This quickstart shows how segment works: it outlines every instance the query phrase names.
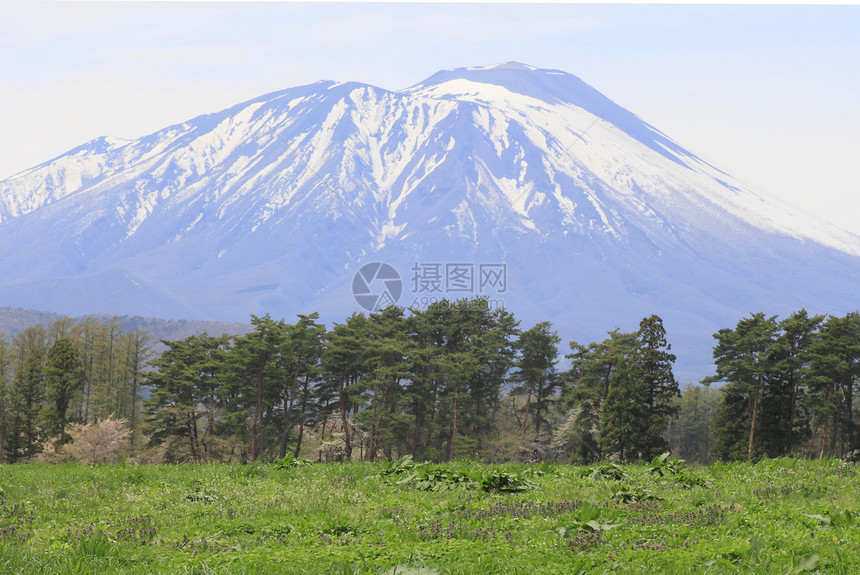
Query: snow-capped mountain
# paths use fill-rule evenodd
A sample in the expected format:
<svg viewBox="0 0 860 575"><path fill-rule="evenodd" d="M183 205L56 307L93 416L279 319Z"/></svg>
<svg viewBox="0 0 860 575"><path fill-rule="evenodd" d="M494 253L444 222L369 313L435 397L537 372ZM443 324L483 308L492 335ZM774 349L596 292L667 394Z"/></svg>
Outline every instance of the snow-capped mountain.
<svg viewBox="0 0 860 575"><path fill-rule="evenodd" d="M433 298L484 295L514 311L527 328L534 321L552 320L562 336L590 342L615 327L633 331L642 317L656 312L664 318L683 376L708 373L713 332L753 311L785 314L800 308L839 314L855 308L860 266L860 237L794 215L790 209L758 196L569 73L513 64L442 71L408 89L394 92L359 83L320 82L266 95L132 141L100 138L0 183L0 304L76 314L93 312L243 321L252 313L270 312L278 317L319 310L328 320L339 320L360 307L353 295L357 282L404 305L421 305ZM400 298L385 290L392 277L367 275L356 281L356 272L370 262L387 262L401 278Z"/></svg>

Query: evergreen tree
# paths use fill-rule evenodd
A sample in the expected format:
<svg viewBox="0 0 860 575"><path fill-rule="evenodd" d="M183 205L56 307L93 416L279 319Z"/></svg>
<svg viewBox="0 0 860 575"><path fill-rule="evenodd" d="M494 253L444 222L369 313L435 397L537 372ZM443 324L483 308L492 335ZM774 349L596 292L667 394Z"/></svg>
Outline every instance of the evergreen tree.
<svg viewBox="0 0 860 575"><path fill-rule="evenodd" d="M818 456L839 455L859 448L853 409L853 396L860 377L860 314L853 312L843 317L830 316L823 324L817 339L812 346L811 372L810 376L812 424L817 430Z"/></svg>
<svg viewBox="0 0 860 575"><path fill-rule="evenodd" d="M761 312L739 321L735 329L722 329L714 335L718 342L714 350L715 363L717 375L705 379L703 383L723 382L723 400L714 419L715 443L713 447L714 454L723 459L751 459L761 451L756 435L758 418L766 383L775 374L774 347L778 333L776 317L767 317Z"/></svg>
<svg viewBox="0 0 860 575"><path fill-rule="evenodd" d="M664 451L667 446L664 436L669 424L669 420L676 410L674 401L680 394L672 369L675 357L671 352L661 318L653 315L642 320L638 331L630 337L619 339L614 347L615 369L610 378L600 423L600 447L604 453L617 453L621 459L650 459Z"/></svg>
<svg viewBox="0 0 860 575"><path fill-rule="evenodd" d="M574 341L570 343L572 353L565 356L571 360L571 369L566 373L567 387L565 395L565 403L574 422L570 427L574 438L573 457L581 461L592 461L601 458L599 439L603 417L604 402L609 394L610 387L622 363L631 353L635 343L635 333L622 333L616 329L608 333L610 337L599 343L592 343L587 346L583 346Z"/></svg>
<svg viewBox="0 0 860 575"><path fill-rule="evenodd" d="M275 404L280 400L285 385L291 374L284 373L281 358L286 332L286 326L283 320L275 321L267 314L262 317L252 316L253 331L236 339L232 354L235 373L240 384L244 386L244 400L251 417L250 436L251 434L250 455L251 462L259 458L266 452L266 431L268 416L273 413Z"/></svg>
<svg viewBox="0 0 860 575"><path fill-rule="evenodd" d="M146 405L151 418L148 424L151 446L157 446L172 437L184 437L187 441L189 457L196 462L202 462L208 459L206 439L214 433L214 422L215 396L219 390L226 366L224 350L227 342L226 336L215 338L204 334L177 341L162 341L168 348L161 356L150 363L156 370L147 373L147 384L152 388L152 394ZM207 426L200 434L199 422L203 418Z"/></svg>
<svg viewBox="0 0 860 575"><path fill-rule="evenodd" d="M806 310L801 310L778 323L780 331L771 350L772 372L766 379L765 399L760 418L760 428L764 452L770 457L783 456L799 448L811 435L810 424L812 416L809 403L812 350L818 336L818 331L825 316L809 316Z"/></svg>
<svg viewBox="0 0 860 575"><path fill-rule="evenodd" d="M16 462L36 455L40 450L42 439L38 424L38 417L41 410L44 396L44 364L47 353L46 332L42 327L31 327L17 335L13 342L14 352L17 358L12 385L9 391L9 412L7 416L7 429L5 449L5 457L8 462Z"/></svg>
<svg viewBox="0 0 860 575"><path fill-rule="evenodd" d="M285 399L293 408L287 407L287 414L296 413L286 417L283 426L280 457L286 456L286 441L288 433L294 426L298 425L298 433L294 453L294 457L299 457L302 445L305 425L318 410L314 400L315 387L321 374L321 359L324 339L326 331L325 327L317 322L319 315L314 313L309 315L299 315L299 320L295 325L287 326L287 337L285 345L289 352L290 363L289 367L292 371L293 377L289 393L284 395Z"/></svg>
<svg viewBox="0 0 860 575"><path fill-rule="evenodd" d="M344 324L335 324L326 336L322 357L324 380L320 390L325 402L337 412L344 437L343 456L346 461L352 460L353 445L352 422L352 413L358 411L362 391L361 386L366 375L365 371L368 354L367 344L369 327L367 318L362 313L355 313L349 317Z"/></svg>
<svg viewBox="0 0 860 575"><path fill-rule="evenodd" d="M401 410L402 380L409 375L406 359L413 341L408 338L402 309L390 306L370 316L368 330L368 351L364 370L367 375L363 385L362 410L356 415L356 421L362 425L367 437L367 448L365 459L372 461L376 459L378 451L382 450L386 457L391 458L394 450L404 446L400 440L408 433L410 417Z"/></svg>
<svg viewBox="0 0 860 575"><path fill-rule="evenodd" d="M83 365L71 339L62 335L50 348L45 369L45 379L47 390L47 403L45 411L45 419L48 427L53 435L59 435L58 447L66 443L66 433L67 413L73 394L83 387L84 379Z"/></svg>
<svg viewBox="0 0 860 575"><path fill-rule="evenodd" d="M546 415L548 405L561 383L556 372L559 338L555 332L551 330L551 324L547 322L540 322L530 329L520 334L517 344L520 354L517 364L518 370L513 379L518 384L511 393L526 396L520 436L520 441L524 439L529 420L532 402L534 398L534 436L537 441L542 437L541 427L547 424ZM549 433L545 428L543 433Z"/></svg>
<svg viewBox="0 0 860 575"><path fill-rule="evenodd" d="M604 454L616 453L621 460L637 458L638 453L636 449L641 443L642 438L646 433L648 423L644 390L632 357L620 356L603 405L603 411L599 426L599 447Z"/></svg>
<svg viewBox="0 0 860 575"><path fill-rule="evenodd" d="M460 348L453 356L458 364L448 381L465 384L458 406L460 418L459 432L464 436L456 457L463 455L474 458L478 458L496 432L496 417L499 408L502 389L516 360L516 338L519 333L518 322L511 313L501 308L491 309L486 297L477 297L470 300L462 300L456 303L452 320L462 328L459 333Z"/></svg>
<svg viewBox="0 0 860 575"><path fill-rule="evenodd" d="M407 350L407 361L410 371L405 382L401 401L406 412L412 415L412 428L409 433L407 450L417 459L441 459L439 435L440 422L439 399L445 384L444 356L445 332L444 325L448 317L448 308L435 301L424 310L410 310L412 315L407 318L404 326L409 337L413 343Z"/></svg>
<svg viewBox="0 0 860 575"><path fill-rule="evenodd" d="M641 388L642 404L637 418L642 424L633 444L634 448L642 459L649 460L666 450L667 444L664 436L671 418L678 411L674 400L680 396L679 385L675 379L672 366L676 359L668 342L661 318L655 314L641 320L634 348L631 374Z"/></svg>

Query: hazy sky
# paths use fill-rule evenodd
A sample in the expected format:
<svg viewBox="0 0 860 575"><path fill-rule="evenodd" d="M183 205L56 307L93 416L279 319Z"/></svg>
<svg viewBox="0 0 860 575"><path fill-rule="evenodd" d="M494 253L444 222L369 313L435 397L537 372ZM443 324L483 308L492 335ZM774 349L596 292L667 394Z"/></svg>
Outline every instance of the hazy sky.
<svg viewBox="0 0 860 575"><path fill-rule="evenodd" d="M516 61L575 74L706 160L739 178L755 191L775 196L860 234L860 28L860 5L830 6L507 4L171 3L0 2L0 180L52 158L88 140L102 135L135 138L204 113L212 112L271 91L327 79L363 82L394 90L410 86L441 69Z"/></svg>

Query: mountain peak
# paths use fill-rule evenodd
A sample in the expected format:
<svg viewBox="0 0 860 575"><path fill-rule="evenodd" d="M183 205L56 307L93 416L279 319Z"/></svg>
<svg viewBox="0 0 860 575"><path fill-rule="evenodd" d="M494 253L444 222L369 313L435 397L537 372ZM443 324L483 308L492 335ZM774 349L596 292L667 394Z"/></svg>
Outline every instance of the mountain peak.
<svg viewBox="0 0 860 575"><path fill-rule="evenodd" d="M558 85L552 90L552 85L557 84L564 79L574 79L584 86L588 86L576 77L558 70L543 69L519 62L511 62L489 65L464 67L439 71L423 81L405 90L409 92L440 85L453 80L465 80L473 82L502 86L512 92L522 94L551 102L564 101L564 93L558 93Z"/></svg>
<svg viewBox="0 0 860 575"><path fill-rule="evenodd" d="M537 71L540 69L527 64L514 61L509 61L511 62L482 66L476 66L464 68L460 68L461 71L463 69L472 71L483 70L498 70L505 69L509 70L532 71Z"/></svg>
<svg viewBox="0 0 860 575"><path fill-rule="evenodd" d="M516 99L510 95L525 96L531 100L520 101L520 107L549 106L572 106L583 109L597 119L610 123L663 156L680 165L688 166L688 160L701 161L694 155L684 150L674 141L576 76L560 70L539 68L518 62L509 62L504 64L456 68L452 70L443 70L402 92L438 99L453 100L470 100L494 106L505 105Z"/></svg>

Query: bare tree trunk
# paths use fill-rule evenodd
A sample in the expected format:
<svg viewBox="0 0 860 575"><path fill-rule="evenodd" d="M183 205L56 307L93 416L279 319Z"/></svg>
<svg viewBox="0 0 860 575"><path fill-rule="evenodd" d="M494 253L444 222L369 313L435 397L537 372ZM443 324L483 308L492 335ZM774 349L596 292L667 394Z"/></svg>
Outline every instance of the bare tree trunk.
<svg viewBox="0 0 860 575"><path fill-rule="evenodd" d="M198 438L196 422L196 413L192 410L186 414L186 424L190 447L192 456L195 462L196 463L200 463L201 459L198 441Z"/></svg>
<svg viewBox="0 0 860 575"><path fill-rule="evenodd" d="M297 444L295 450L294 457L298 458L300 453L303 439L304 426L306 415L307 404L309 385L309 375L306 375L303 387L300 412L301 414L299 422L299 428L297 440Z"/></svg>
<svg viewBox="0 0 860 575"><path fill-rule="evenodd" d="M345 380L341 378L340 399L340 403L341 419L344 432L345 450L345 457L346 461L350 461L352 457L352 448L351 437L349 429L347 414L348 410L346 403L346 395L345 388L346 390Z"/></svg>
<svg viewBox="0 0 860 575"><path fill-rule="evenodd" d="M264 387L264 366L261 362L256 380L256 406L252 421L252 438L250 460L255 461L264 450L263 425L262 426L263 419L264 403L263 399Z"/></svg>
<svg viewBox="0 0 860 575"><path fill-rule="evenodd" d="M531 400L532 397L534 384L529 387L529 392L527 397L526 404L525 412L521 429L520 438L520 442L524 441L524 437L528 422L528 418Z"/></svg>
<svg viewBox="0 0 860 575"><path fill-rule="evenodd" d="M759 391L757 390L754 400L753 407L752 419L750 431L748 449L747 462L751 461L753 449L754 441L755 430L757 415L757 408L759 395Z"/></svg>
<svg viewBox="0 0 860 575"><path fill-rule="evenodd" d="M457 436L457 401L455 396L453 403L453 420L451 437L450 441L449 460L454 460L456 438Z"/></svg>
<svg viewBox="0 0 860 575"><path fill-rule="evenodd" d="M291 402L288 401L288 393L285 389L282 395L282 401L284 413L284 417L281 434L279 452L278 458L283 459L286 455L286 450L289 432L291 428L291 418L290 414L291 410Z"/></svg>
<svg viewBox="0 0 860 575"><path fill-rule="evenodd" d="M418 413L416 414L412 442L412 453L413 455L417 454L421 431L423 428L423 423L424 413L423 409Z"/></svg>
<svg viewBox="0 0 860 575"><path fill-rule="evenodd" d="M831 434L830 423L826 417L823 426L824 429L821 441L821 447L819 453L819 459L823 459L827 455L828 443ZM833 381L828 386L828 390L826 398L829 402L833 394Z"/></svg>

